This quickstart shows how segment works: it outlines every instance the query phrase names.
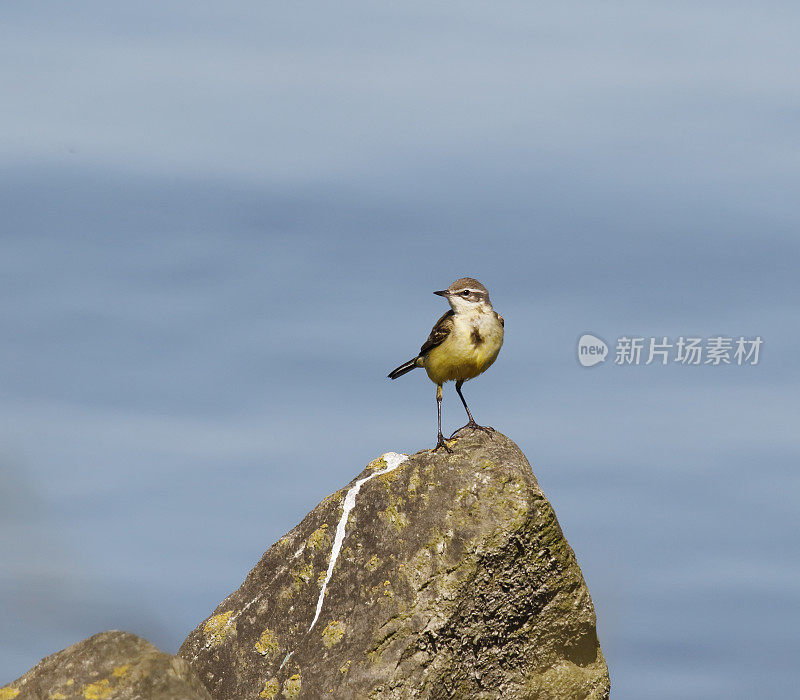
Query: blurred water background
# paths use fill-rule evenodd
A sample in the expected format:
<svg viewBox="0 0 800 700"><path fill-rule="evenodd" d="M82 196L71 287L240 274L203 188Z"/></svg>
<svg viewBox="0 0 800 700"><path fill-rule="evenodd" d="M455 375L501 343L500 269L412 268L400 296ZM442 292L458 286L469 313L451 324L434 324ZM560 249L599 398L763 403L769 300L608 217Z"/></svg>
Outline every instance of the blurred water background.
<svg viewBox="0 0 800 700"><path fill-rule="evenodd" d="M800 617L798 301L800 115L797 30L800 8L794 3L581 2L225 3L144 0L124 5L101 2L4 4L0 34L3 107L0 111L0 324L0 681L11 681L45 656L101 630L122 627L173 653L191 629L236 587L268 546L384 450L414 452L435 443L435 390L421 372L392 383L384 375L416 351L445 305L430 293L467 274L483 280L506 321L506 344L494 368L464 389L476 418L505 432L525 450L578 558L592 594L616 700L793 697ZM620 336L760 336L765 340L757 366L578 366L574 344L585 331L612 342ZM451 385L443 409L448 433L464 421Z"/></svg>

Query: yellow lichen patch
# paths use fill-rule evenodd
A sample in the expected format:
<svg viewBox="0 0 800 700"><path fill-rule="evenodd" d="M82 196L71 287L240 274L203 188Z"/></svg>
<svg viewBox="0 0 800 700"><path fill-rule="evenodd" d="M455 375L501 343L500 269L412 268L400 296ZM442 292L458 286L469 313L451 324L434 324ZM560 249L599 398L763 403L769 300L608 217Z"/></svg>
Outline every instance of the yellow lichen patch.
<svg viewBox="0 0 800 700"><path fill-rule="evenodd" d="M340 667L340 673L345 674L348 672L351 664L351 660L348 660L345 664Z"/></svg>
<svg viewBox="0 0 800 700"><path fill-rule="evenodd" d="M280 688L278 680L276 678L272 678L265 683L264 688L259 692L259 697L263 698L266 700L273 700L277 697Z"/></svg>
<svg viewBox="0 0 800 700"><path fill-rule="evenodd" d="M391 588L391 584L389 580L384 581L384 587L383 594L384 596L393 597L393 593Z"/></svg>
<svg viewBox="0 0 800 700"><path fill-rule="evenodd" d="M396 469L381 475L377 477L388 490L392 483L398 479L399 474L399 470Z"/></svg>
<svg viewBox="0 0 800 700"><path fill-rule="evenodd" d="M265 656L273 655L279 651L279 644L276 636L274 632L267 627L261 634L258 640L255 644L255 648L258 653Z"/></svg>
<svg viewBox="0 0 800 700"><path fill-rule="evenodd" d="M20 694L20 690L7 685L6 687L0 688L0 700L10 700Z"/></svg>
<svg viewBox="0 0 800 700"><path fill-rule="evenodd" d="M340 642L344 635L345 629L344 624L337 620L333 620L325 627L322 633L323 642L326 648L329 648Z"/></svg>
<svg viewBox="0 0 800 700"><path fill-rule="evenodd" d="M294 674L283 683L283 695L287 698L293 698L299 695L301 687L301 676L298 674Z"/></svg>
<svg viewBox="0 0 800 700"><path fill-rule="evenodd" d="M410 476L409 481L409 485L408 489L412 497L416 496L417 492L421 485L421 481L419 471L419 467L415 466Z"/></svg>
<svg viewBox="0 0 800 700"><path fill-rule="evenodd" d="M130 664L126 664L113 668L113 676L117 678L121 678L127 675L130 669Z"/></svg>
<svg viewBox="0 0 800 700"><path fill-rule="evenodd" d="M82 689L83 696L88 700L102 700L106 698L110 698L112 694L112 690L108 679L104 679L97 682L85 685Z"/></svg>
<svg viewBox="0 0 800 700"><path fill-rule="evenodd" d="M291 573L293 580L293 587L295 591L299 591L303 586L312 580L313 576L313 564L309 562L309 563L302 567L291 571Z"/></svg>
<svg viewBox="0 0 800 700"><path fill-rule="evenodd" d="M210 618L205 624L203 630L204 637L207 643L211 647L216 647L222 644L222 643L231 630L231 618L234 611L229 611L216 615Z"/></svg>
<svg viewBox="0 0 800 700"><path fill-rule="evenodd" d="M376 555L373 555L370 559L365 566L366 569L373 572L382 564L382 560Z"/></svg>
<svg viewBox="0 0 800 700"><path fill-rule="evenodd" d="M327 534L328 524L325 523L314 531L308 538L307 543L310 548L316 551L317 549L330 543L330 539Z"/></svg>
<svg viewBox="0 0 800 700"><path fill-rule="evenodd" d="M49 700L67 700L67 695L64 694L60 692L56 692L49 695Z"/></svg>
<svg viewBox="0 0 800 700"><path fill-rule="evenodd" d="M334 500L343 498L346 491L346 489L342 489L324 498L320 505L326 505Z"/></svg>
<svg viewBox="0 0 800 700"><path fill-rule="evenodd" d="M386 509L379 513L379 517L387 524L392 526L399 531L403 529L408 523L406 515L399 510L404 505L405 499L389 494L389 503Z"/></svg>
<svg viewBox="0 0 800 700"><path fill-rule="evenodd" d="M68 679L65 685L68 686L72 686L74 683L75 682L73 678L69 678L71 679Z"/></svg>
<svg viewBox="0 0 800 700"><path fill-rule="evenodd" d="M381 457L373 460L367 465L367 468L373 470L385 469L389 465L387 465L385 460Z"/></svg>

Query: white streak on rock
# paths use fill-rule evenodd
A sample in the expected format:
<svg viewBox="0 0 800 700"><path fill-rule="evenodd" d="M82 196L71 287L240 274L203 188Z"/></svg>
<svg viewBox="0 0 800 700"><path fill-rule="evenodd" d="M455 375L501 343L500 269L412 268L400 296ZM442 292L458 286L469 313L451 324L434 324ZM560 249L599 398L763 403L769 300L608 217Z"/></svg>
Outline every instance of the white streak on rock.
<svg viewBox="0 0 800 700"><path fill-rule="evenodd" d="M289 660L293 654L294 650L286 654L278 670L279 673L280 671Z"/></svg>
<svg viewBox="0 0 800 700"><path fill-rule="evenodd" d="M310 632L319 617L323 604L327 586L330 580L345 537L347 521L350 513L355 505L356 497L362 485L373 478L392 471L408 459L409 456L393 452L382 455L387 467L359 480L349 490L345 496L342 515L338 523L326 576L317 603L315 616L308 630Z"/></svg>

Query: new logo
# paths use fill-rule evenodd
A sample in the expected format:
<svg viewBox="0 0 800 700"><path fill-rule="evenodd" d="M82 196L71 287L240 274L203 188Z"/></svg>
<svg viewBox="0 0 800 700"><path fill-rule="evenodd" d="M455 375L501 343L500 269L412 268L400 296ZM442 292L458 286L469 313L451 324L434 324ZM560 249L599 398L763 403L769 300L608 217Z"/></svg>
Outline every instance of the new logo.
<svg viewBox="0 0 800 700"><path fill-rule="evenodd" d="M578 341L578 360L583 367L591 367L599 363L604 362L608 353L608 347L603 340L591 334L583 334Z"/></svg>

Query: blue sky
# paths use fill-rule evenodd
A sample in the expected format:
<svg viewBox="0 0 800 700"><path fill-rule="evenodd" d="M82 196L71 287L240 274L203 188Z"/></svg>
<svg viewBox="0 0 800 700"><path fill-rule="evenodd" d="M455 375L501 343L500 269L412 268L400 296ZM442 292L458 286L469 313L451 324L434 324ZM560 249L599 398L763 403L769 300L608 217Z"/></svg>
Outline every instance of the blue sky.
<svg viewBox="0 0 800 700"><path fill-rule="evenodd" d="M239 583L266 548L379 453L427 448L435 442L435 389L421 373L390 383L385 374L416 351L444 306L431 292L466 274L483 280L506 321L506 344L495 367L464 389L476 418L505 432L526 451L580 561L598 612L598 629L617 698L723 698L790 695L798 618L798 369L798 87L797 8L790 3L460 3L303 5L141 2L127 7L88 3L9 5L0 30L4 107L0 114L0 204L2 208L0 387L0 680L11 680L54 651L103 629L126 628L171 651ZM585 331L602 336L761 335L762 359L756 367L579 367L574 342ZM458 399L448 386L443 417L449 431L463 422Z"/></svg>

